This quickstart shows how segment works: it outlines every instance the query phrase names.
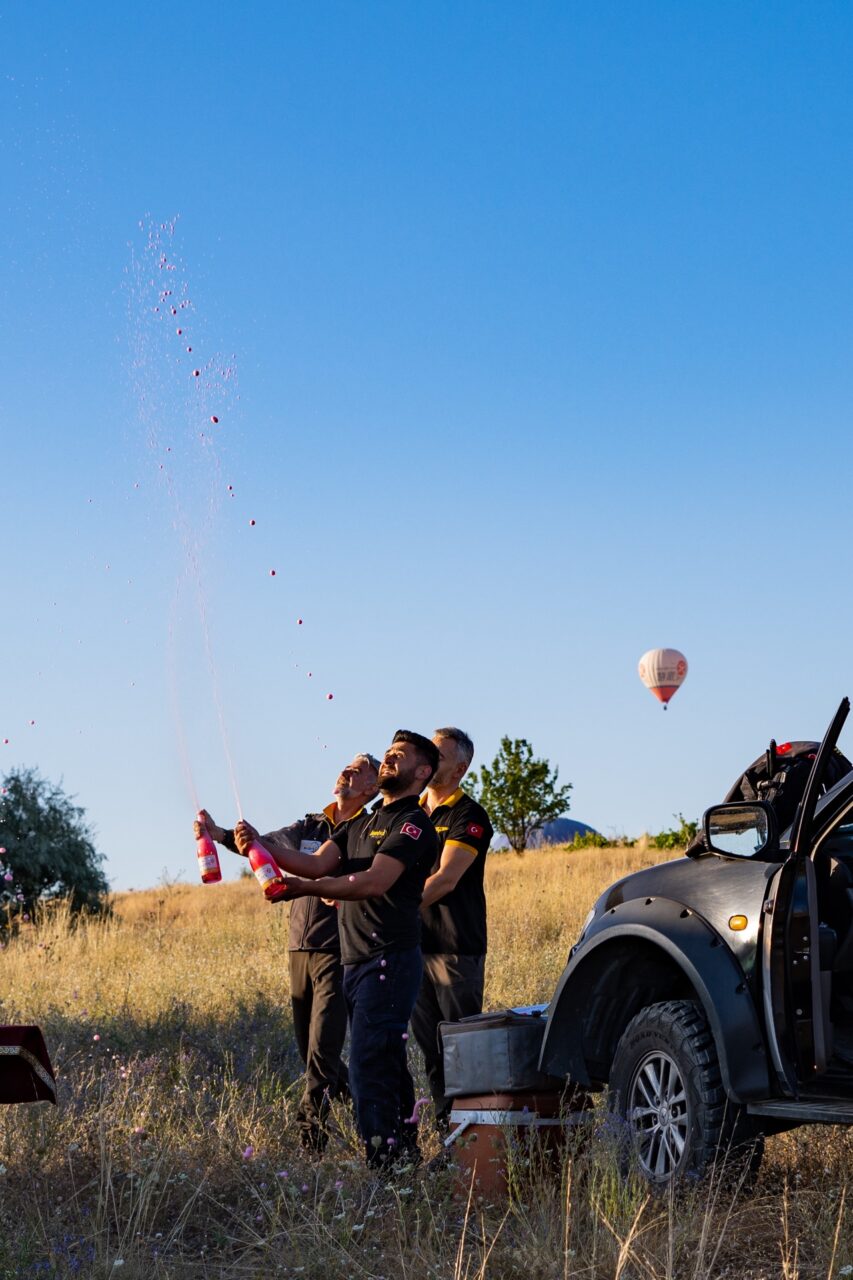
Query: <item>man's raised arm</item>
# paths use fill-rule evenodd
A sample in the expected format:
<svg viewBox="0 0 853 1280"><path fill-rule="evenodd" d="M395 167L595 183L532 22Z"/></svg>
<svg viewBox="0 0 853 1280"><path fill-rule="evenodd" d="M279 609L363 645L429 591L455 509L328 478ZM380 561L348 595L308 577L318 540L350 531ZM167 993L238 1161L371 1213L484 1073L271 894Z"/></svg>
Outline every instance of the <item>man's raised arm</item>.
<svg viewBox="0 0 853 1280"><path fill-rule="evenodd" d="M370 867L357 873L323 877L311 877L315 882L309 885L297 880L290 880L275 894L270 896L269 901L289 901L296 897L315 896L338 901L356 901L383 896L399 878L405 866L395 857L377 853Z"/></svg>
<svg viewBox="0 0 853 1280"><path fill-rule="evenodd" d="M239 852L245 855L253 842L257 843L269 853L283 870L306 879L315 880L333 873L339 866L341 859L341 852L337 844L332 840L325 841L315 853L302 853L282 842L262 838L250 824L241 819L234 831L235 840Z"/></svg>

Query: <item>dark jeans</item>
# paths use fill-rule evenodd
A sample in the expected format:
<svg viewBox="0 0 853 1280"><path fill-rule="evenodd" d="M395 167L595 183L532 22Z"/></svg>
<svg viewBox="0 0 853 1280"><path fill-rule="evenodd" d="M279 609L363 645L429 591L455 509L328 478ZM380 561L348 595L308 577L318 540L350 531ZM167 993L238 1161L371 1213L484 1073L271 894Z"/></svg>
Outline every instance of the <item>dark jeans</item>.
<svg viewBox="0 0 853 1280"><path fill-rule="evenodd" d="M407 1027L421 981L422 961L420 948L410 949L344 967L344 987L350 1019L350 1082L358 1131L365 1144L368 1165L380 1166L389 1163L402 1152L417 1153L416 1125L406 1125L405 1121L414 1111L414 1087L407 1063Z"/></svg>
<svg viewBox="0 0 853 1280"><path fill-rule="evenodd" d="M330 1100L348 1091L348 1071L341 1058L347 1025L347 1011L343 988L343 968L339 954L319 951L290 951L289 962L294 1029L299 1053L305 1065L304 1090L297 1114L303 1146L323 1150L327 1139L325 1124Z"/></svg>
<svg viewBox="0 0 853 1280"><path fill-rule="evenodd" d="M424 966L423 978L411 1021L413 1034L424 1055L427 1075L439 1125L448 1116L451 1105L444 1095L444 1076L442 1055L438 1041L437 1028L441 1021L455 1021L482 1012L485 956L427 954L423 956Z"/></svg>

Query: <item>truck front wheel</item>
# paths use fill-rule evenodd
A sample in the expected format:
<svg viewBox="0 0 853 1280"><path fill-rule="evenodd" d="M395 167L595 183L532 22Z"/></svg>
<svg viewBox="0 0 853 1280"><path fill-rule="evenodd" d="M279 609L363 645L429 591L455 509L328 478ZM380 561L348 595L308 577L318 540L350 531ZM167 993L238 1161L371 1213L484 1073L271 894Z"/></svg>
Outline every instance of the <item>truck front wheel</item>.
<svg viewBox="0 0 853 1280"><path fill-rule="evenodd" d="M749 1174L756 1172L761 1156L760 1138L745 1133L745 1118L738 1107L729 1102L723 1087L715 1041L701 1006L693 1001L668 1001L646 1007L631 1020L617 1045L610 1076L612 1110L622 1119L626 1141L643 1175L654 1184L664 1186L684 1175L701 1176L716 1160L725 1161L734 1143L741 1158L746 1148Z"/></svg>

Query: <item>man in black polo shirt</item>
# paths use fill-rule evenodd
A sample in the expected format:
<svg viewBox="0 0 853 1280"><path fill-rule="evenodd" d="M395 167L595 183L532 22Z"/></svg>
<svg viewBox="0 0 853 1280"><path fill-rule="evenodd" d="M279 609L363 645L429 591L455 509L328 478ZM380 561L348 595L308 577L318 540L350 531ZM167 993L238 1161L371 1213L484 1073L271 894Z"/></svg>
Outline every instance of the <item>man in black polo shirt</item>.
<svg viewBox="0 0 853 1280"><path fill-rule="evenodd" d="M437 1031L440 1021L455 1021L482 1011L487 934L484 883L485 860L494 830L486 811L458 786L472 761L474 749L470 737L456 727L437 729L432 739L440 753L440 763L421 801L437 832L440 854L425 885L421 909L424 975L412 1018L412 1030L423 1053L438 1125L445 1126L451 1108L444 1094L444 1072Z"/></svg>
<svg viewBox="0 0 853 1280"><path fill-rule="evenodd" d="M283 850L276 855L284 869L307 879L288 878L280 894L281 900L307 895L338 900L345 993L350 1017L350 1079L357 1124L369 1165L384 1166L401 1151L416 1155L416 1122L407 1123L414 1110L414 1089L406 1061L407 1028L422 976L420 905L424 884L437 855L437 834L417 800L438 765L439 751L429 739L410 731L398 731L383 759L378 775L382 804L336 833L311 857ZM235 833L239 845L243 836L239 825Z"/></svg>
<svg viewBox="0 0 853 1280"><path fill-rule="evenodd" d="M290 911L289 932L289 963L291 998L296 1043L305 1068L304 1089L297 1113L302 1144L309 1150L323 1151L327 1142L326 1122L330 1101L348 1089L348 1072L341 1055L346 1034L347 1016L336 909L317 898L304 897L294 901ZM312 856L338 829L364 812L364 806L377 795L379 761L368 753L362 753L341 771L333 789L335 800L320 813L310 813L298 821L264 836L252 835L279 861L284 849ZM210 836L233 851L239 852L233 832L220 828L206 815ZM247 823L243 831L255 832Z"/></svg>

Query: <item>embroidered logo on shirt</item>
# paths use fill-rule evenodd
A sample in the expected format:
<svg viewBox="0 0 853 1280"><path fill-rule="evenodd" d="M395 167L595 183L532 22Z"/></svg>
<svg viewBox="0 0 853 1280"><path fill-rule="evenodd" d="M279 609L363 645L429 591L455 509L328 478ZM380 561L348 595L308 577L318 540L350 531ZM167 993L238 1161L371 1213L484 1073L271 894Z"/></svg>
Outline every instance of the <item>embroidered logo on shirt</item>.
<svg viewBox="0 0 853 1280"><path fill-rule="evenodd" d="M300 842L299 851L308 854L313 854L317 852L321 846L322 842L318 840L312 840L304 839Z"/></svg>
<svg viewBox="0 0 853 1280"><path fill-rule="evenodd" d="M484 828L476 823L472 822L467 825L466 833L476 838L482 837L484 833Z"/></svg>
<svg viewBox="0 0 853 1280"><path fill-rule="evenodd" d="M380 830L375 829L370 831L369 836L372 838L380 839L385 837L387 833L386 829Z"/></svg>
<svg viewBox="0 0 853 1280"><path fill-rule="evenodd" d="M406 822L400 828L402 834L406 835L415 840L419 839L421 833L421 829L412 823Z"/></svg>

